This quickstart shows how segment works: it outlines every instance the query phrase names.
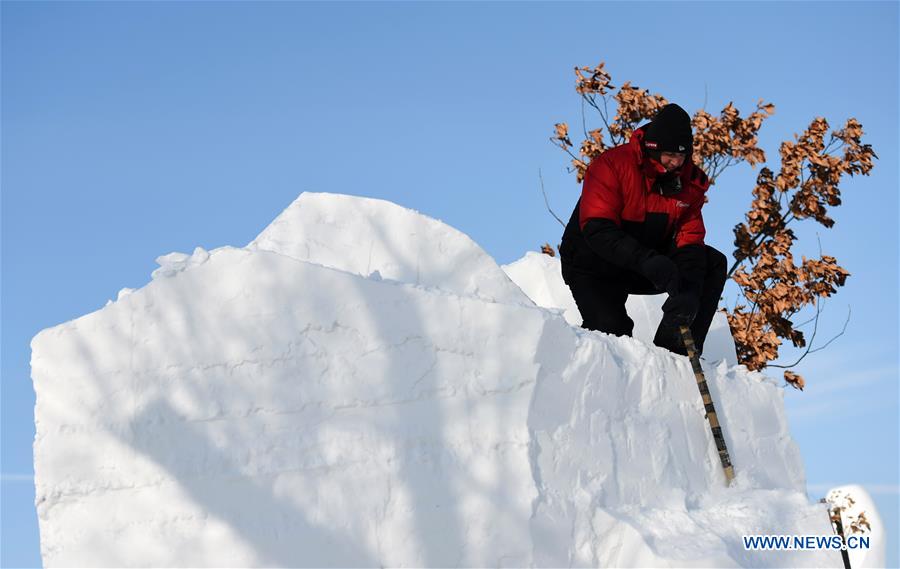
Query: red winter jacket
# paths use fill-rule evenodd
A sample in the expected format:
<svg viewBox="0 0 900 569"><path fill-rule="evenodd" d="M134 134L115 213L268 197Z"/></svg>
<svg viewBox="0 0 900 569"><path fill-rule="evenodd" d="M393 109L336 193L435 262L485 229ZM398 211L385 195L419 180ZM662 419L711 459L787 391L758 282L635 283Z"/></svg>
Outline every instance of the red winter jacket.
<svg viewBox="0 0 900 569"><path fill-rule="evenodd" d="M653 187L657 177L666 171L661 165L645 156L642 150L643 128L635 131L628 143L606 151L591 163L586 172L581 196L564 234L560 250L563 263L577 270L604 273L614 272L616 267L638 271L642 262L656 254L669 255L681 269L691 273L702 272L705 255L698 254L703 250L705 230L701 211L709 184L706 175L687 158L680 170L681 192L668 196L662 195Z"/></svg>

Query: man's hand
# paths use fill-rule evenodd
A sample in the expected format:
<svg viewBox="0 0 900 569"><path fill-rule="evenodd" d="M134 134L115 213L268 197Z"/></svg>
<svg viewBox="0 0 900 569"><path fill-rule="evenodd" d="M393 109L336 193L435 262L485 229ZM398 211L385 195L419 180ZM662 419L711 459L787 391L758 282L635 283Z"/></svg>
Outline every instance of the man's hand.
<svg viewBox="0 0 900 569"><path fill-rule="evenodd" d="M669 293L670 298L676 296L678 292L678 269L675 263L665 255L654 255L641 264L640 269L641 273L649 279L658 290Z"/></svg>
<svg viewBox="0 0 900 569"><path fill-rule="evenodd" d="M699 297L696 293L689 291L685 291L678 294L670 295L662 307L664 314L664 319L678 326L683 325L689 326L693 321L699 309Z"/></svg>

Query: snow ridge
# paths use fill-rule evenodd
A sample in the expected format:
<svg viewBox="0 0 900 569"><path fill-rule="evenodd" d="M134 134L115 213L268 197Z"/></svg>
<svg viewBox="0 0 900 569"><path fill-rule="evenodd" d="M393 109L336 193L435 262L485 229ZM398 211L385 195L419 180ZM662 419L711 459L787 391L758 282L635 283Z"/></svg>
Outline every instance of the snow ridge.
<svg viewBox="0 0 900 569"><path fill-rule="evenodd" d="M532 304L530 300L506 276L493 259L466 235L448 225L417 212L383 200L335 194L304 192L246 247L251 250L266 250L367 277L376 274L380 278L472 295L492 301Z"/></svg>

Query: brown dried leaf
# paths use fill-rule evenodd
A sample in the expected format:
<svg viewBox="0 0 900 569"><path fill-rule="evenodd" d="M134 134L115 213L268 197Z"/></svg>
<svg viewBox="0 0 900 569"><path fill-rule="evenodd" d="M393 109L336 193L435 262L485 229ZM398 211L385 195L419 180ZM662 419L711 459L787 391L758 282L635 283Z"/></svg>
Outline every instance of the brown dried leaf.
<svg viewBox="0 0 900 569"><path fill-rule="evenodd" d="M785 370L784 374L784 378L787 383L796 389L803 391L805 385L805 381L803 377L788 370Z"/></svg>

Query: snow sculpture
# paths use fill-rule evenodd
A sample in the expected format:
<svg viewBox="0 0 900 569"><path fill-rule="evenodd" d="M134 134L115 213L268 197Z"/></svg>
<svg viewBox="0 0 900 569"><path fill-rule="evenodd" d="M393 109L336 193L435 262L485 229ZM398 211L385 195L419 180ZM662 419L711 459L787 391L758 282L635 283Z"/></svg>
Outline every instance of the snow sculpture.
<svg viewBox="0 0 900 569"><path fill-rule="evenodd" d="M303 195L250 246L164 256L152 282L93 313L41 332L33 340L32 373L37 394L35 456L36 486L43 561L46 566L595 566L599 565L840 566L836 552L745 552L742 534L829 534L825 508L805 499L802 460L788 432L779 385L724 360L706 369L738 474L735 486L726 490L688 362L634 338L619 338L574 328L559 311L535 306L476 244L451 228L392 204L347 196ZM370 248L361 250L339 240L348 230ZM353 227L332 227L340 212L353 212Z"/></svg>

